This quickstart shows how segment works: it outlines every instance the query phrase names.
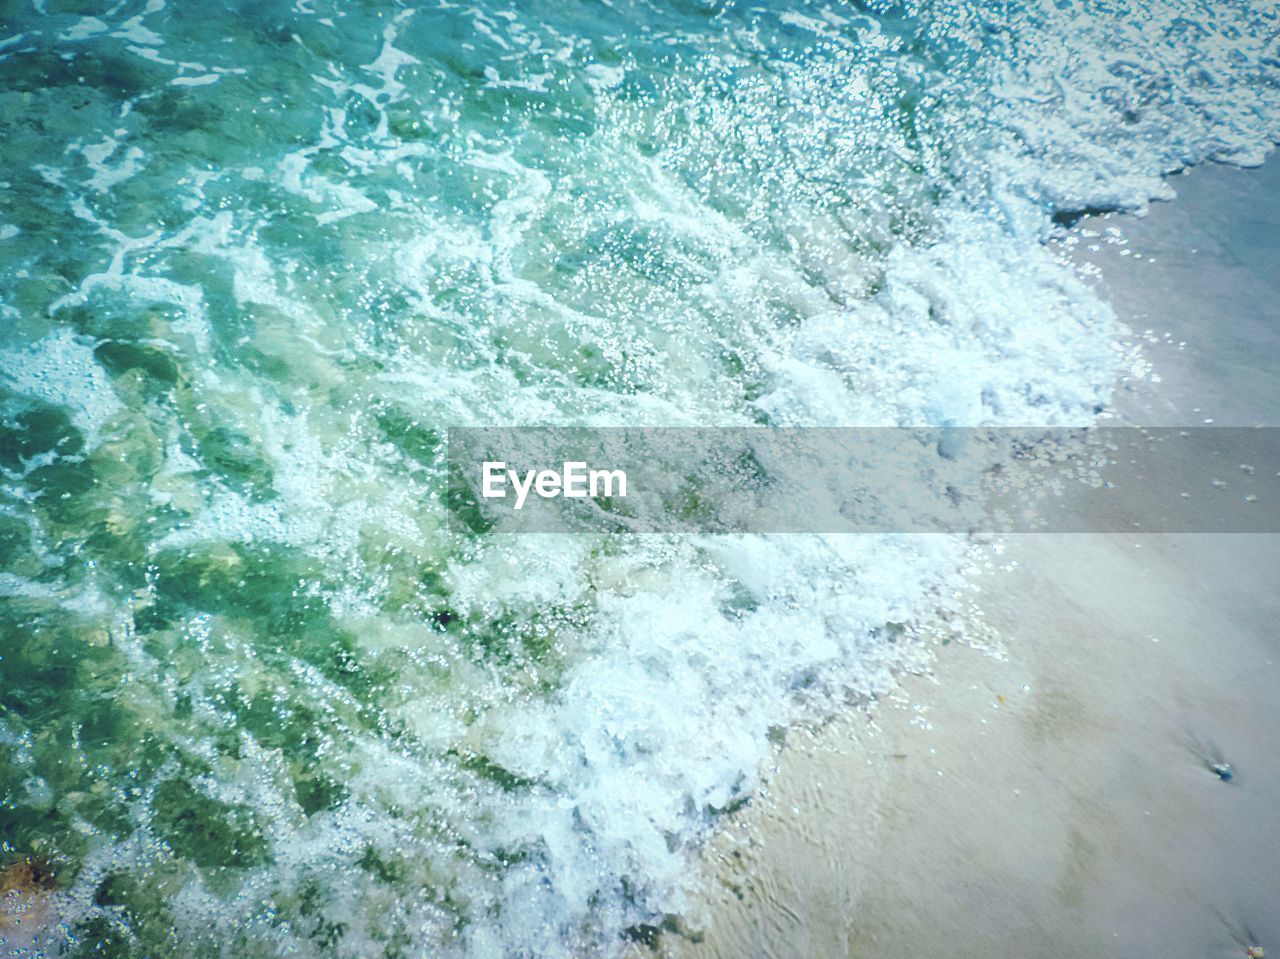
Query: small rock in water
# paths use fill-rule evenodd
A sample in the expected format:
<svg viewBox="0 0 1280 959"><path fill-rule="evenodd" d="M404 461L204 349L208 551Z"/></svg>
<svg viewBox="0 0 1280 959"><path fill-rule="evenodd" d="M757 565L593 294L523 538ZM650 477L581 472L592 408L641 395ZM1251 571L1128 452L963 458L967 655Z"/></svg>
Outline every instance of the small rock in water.
<svg viewBox="0 0 1280 959"><path fill-rule="evenodd" d="M0 869L0 944L7 947L6 956L45 956L45 937L56 925L56 918L50 908L49 895L55 887L53 872L42 863L30 858L25 858Z"/></svg>

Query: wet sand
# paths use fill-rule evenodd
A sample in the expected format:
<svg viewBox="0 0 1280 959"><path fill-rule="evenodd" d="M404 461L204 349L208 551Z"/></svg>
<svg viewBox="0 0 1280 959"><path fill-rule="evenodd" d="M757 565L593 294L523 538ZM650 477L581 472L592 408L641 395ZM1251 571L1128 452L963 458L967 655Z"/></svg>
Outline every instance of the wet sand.
<svg viewBox="0 0 1280 959"><path fill-rule="evenodd" d="M681 957L1197 957L1242 957L1254 946L1280 956L1280 537L1268 535L1023 535L975 556L970 635L989 637L996 650L941 644L933 676L907 677L896 699L813 731L792 731L767 792L736 817L706 852L706 898L692 912L687 936L666 936L659 951ZM1280 410L1280 161L1253 171L1211 165L1174 179L1179 199L1156 205L1147 217L1112 216L1087 220L1063 253L1096 275L1117 313L1140 337L1161 382L1126 382L1117 400L1121 420L1144 425L1275 425ZM1213 765L1230 764L1229 781L1214 772Z"/></svg>

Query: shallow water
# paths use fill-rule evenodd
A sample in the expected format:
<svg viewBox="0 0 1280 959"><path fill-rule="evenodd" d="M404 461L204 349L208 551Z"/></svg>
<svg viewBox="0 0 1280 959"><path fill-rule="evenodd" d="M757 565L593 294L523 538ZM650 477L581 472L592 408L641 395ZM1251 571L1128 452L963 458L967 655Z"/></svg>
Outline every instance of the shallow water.
<svg viewBox="0 0 1280 959"><path fill-rule="evenodd" d="M892 683L891 670L920 656L911 625L946 603L965 544L947 537L493 538L445 529L445 427L534 423L775 425L1084 423L1105 410L1116 378L1145 370L1107 306L1040 246L1060 221L1091 208L1138 209L1165 190L1160 174L1209 157L1254 163L1280 130L1275 6L1048 4L984 11L957 4L482 3L478 5L121 3L100 11L52 1L7 10L0 34L0 596L0 721L6 854L38 856L57 870L61 939L80 955L609 955L681 910L695 852L723 812L751 794L772 728Z"/></svg>

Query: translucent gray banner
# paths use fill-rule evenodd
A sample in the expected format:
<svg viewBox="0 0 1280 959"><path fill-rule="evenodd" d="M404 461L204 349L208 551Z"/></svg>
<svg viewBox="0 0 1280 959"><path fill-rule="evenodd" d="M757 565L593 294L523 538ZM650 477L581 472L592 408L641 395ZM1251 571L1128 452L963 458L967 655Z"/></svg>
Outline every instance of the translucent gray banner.
<svg viewBox="0 0 1280 959"><path fill-rule="evenodd" d="M514 533L614 532L659 533L1063 533L1067 532L1226 533L1280 532L1280 428L1184 428L529 428L455 428L449 430L449 524L477 532Z"/></svg>

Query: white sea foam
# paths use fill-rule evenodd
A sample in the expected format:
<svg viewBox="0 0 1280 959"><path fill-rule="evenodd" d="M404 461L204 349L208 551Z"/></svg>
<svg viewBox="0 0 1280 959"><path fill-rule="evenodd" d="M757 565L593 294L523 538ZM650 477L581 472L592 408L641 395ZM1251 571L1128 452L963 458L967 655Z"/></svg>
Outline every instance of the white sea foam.
<svg viewBox="0 0 1280 959"><path fill-rule="evenodd" d="M73 423L83 433L87 447L91 449L101 443L112 419L124 409L108 377L93 355L94 343L61 327L25 349L13 349L0 352L0 382L10 389L66 409Z"/></svg>
<svg viewBox="0 0 1280 959"><path fill-rule="evenodd" d="M319 765L341 779L347 799L308 817L293 792L288 757L236 729L244 750L195 786L256 810L272 840L273 864L246 869L234 896L219 895L194 873L170 903L185 935L251 943L258 952L321 952L302 918L267 914L321 875L326 918L347 928L333 954L370 955L398 937L418 953L477 956L612 954L622 929L682 909L697 849L724 810L758 786L771 728L891 689L895 671L925 662L911 626L953 606L966 544L949 537L761 537L626 541L492 537L461 548L442 531L438 475L403 449L378 417L391 411L424 429L493 423L868 425L1083 424L1097 415L1133 358L1111 309L1041 247L1059 215L1096 207L1135 209L1168 192L1160 174L1210 156L1253 163L1279 130L1271 13L1170 3L1123 20L1047 3L1022 12L944 5L913 26L828 12L785 13L768 27L825 46L818 56L775 57L756 28L673 28L664 42L719 46L634 96L643 66L587 64L581 127L539 140L548 118L523 104L578 88L571 32L470 12L496 61L472 63L463 95L442 86L424 10L357 32L366 50L351 64L309 63L316 116L310 141L288 140L241 171L203 171L202 185L268 192L261 208L211 210L192 192L181 228L133 237L82 194L157 174L164 152L117 157L123 134L81 149L94 174L87 184L49 166L46 181L100 237L104 259L51 312L121 292L129 304L179 307L162 338L183 353L191 402L145 410L163 449L151 496L187 516L150 543L153 559L262 542L322 561L326 577L296 587L328 610L368 656L404 656L377 734L346 719L358 709L348 689L300 659L274 673L239 623L194 614L178 626L204 657L191 685L198 721L224 731L231 720L210 693L223 680L304 695L326 717ZM123 408L86 339L62 332L0 357L7 387L71 407L94 436ZM260 490L214 476L189 436L193 419L227 428L268 468ZM68 913L92 911L93 885L115 866L164 856L142 809L135 838L93 852L69 898ZM123 26L134 54L174 67L159 5ZM410 860L398 886L375 883L351 864L369 849ZM204 257L230 308L178 272L184 254ZM393 108L412 102L431 134L409 143L392 133ZM272 248L279 223L304 225L329 247ZM136 693L138 709L166 717L168 688ZM235 348L216 348L214 317L238 325ZM168 81L188 85L241 68L222 63ZM105 32L82 20L68 39L92 43ZM135 642L138 676L163 672ZM209 738L183 746L212 758ZM485 108L513 128L496 133Z"/></svg>

